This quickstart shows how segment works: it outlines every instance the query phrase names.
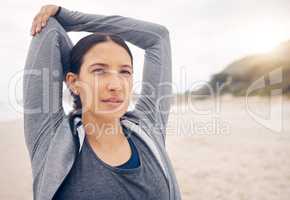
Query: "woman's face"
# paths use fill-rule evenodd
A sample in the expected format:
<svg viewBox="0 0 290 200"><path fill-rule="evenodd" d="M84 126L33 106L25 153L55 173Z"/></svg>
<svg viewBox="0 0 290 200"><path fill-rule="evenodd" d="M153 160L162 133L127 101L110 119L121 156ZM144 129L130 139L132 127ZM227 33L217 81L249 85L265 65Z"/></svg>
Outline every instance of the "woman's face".
<svg viewBox="0 0 290 200"><path fill-rule="evenodd" d="M81 99L83 112L89 111L101 117L112 118L119 118L127 111L131 97L133 78L133 68L129 54L123 47L112 41L108 41L100 43L93 46L84 56L79 75L77 79L77 87ZM114 98L110 101L108 101L109 98Z"/></svg>

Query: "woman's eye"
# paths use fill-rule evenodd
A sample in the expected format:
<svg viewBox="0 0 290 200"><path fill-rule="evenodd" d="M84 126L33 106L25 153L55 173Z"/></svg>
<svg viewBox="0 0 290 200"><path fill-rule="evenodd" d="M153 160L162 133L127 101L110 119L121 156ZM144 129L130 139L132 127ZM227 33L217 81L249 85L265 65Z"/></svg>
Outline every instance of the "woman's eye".
<svg viewBox="0 0 290 200"><path fill-rule="evenodd" d="M126 70L122 70L121 72L126 74L131 75L131 72Z"/></svg>
<svg viewBox="0 0 290 200"><path fill-rule="evenodd" d="M93 72L101 72L105 70L102 69L97 69L93 70Z"/></svg>
<svg viewBox="0 0 290 200"><path fill-rule="evenodd" d="M104 69L100 68L98 69L93 70L93 72L95 72L99 74L103 73L107 73L106 72ZM123 74L130 75L131 75L131 72L126 70L119 71Z"/></svg>

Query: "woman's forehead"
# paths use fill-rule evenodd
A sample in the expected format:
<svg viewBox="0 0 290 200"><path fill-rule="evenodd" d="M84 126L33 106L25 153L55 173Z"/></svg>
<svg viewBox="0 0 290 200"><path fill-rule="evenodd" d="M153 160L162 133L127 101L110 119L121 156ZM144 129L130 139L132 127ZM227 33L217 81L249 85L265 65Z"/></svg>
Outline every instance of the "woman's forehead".
<svg viewBox="0 0 290 200"><path fill-rule="evenodd" d="M105 42L102 42L94 45L90 48L86 54L90 56L94 56L98 54L99 55L101 56L112 55L114 54L114 56L125 56L129 58L131 57L129 55L125 48L114 42L108 41Z"/></svg>
<svg viewBox="0 0 290 200"><path fill-rule="evenodd" d="M103 63L109 65L113 63L119 65L127 65L131 66L131 60L130 56L126 50L122 47L112 42L105 42L93 46L85 55L84 58L84 62L85 62L89 65L91 65L95 63Z"/></svg>

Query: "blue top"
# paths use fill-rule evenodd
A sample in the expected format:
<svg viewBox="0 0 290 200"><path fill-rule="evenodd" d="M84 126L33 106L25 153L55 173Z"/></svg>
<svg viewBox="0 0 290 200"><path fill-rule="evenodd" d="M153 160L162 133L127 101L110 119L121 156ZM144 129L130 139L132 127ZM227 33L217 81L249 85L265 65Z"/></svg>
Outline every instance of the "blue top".
<svg viewBox="0 0 290 200"><path fill-rule="evenodd" d="M118 167L116 168L128 169L135 168L139 166L140 165L139 156L136 148L133 141L132 141L130 137L127 137L129 143L131 148L131 156L129 160L123 164L115 167Z"/></svg>

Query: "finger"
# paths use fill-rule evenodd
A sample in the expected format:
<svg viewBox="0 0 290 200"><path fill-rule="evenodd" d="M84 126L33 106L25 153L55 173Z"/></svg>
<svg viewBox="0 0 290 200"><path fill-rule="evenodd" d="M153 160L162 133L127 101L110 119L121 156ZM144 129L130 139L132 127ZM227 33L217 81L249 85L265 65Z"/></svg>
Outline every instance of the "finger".
<svg viewBox="0 0 290 200"><path fill-rule="evenodd" d="M36 22L36 32L39 33L41 31L42 27L42 16L40 16Z"/></svg>
<svg viewBox="0 0 290 200"><path fill-rule="evenodd" d="M47 22L48 16L44 11L41 11L40 13L39 22L38 20L39 25L38 23L39 27L39 31L41 31L44 26L45 26Z"/></svg>
<svg viewBox="0 0 290 200"><path fill-rule="evenodd" d="M36 23L34 20L31 27L31 35L33 35L34 37L36 30Z"/></svg>
<svg viewBox="0 0 290 200"><path fill-rule="evenodd" d="M37 14L34 18L32 23L31 32L32 35L35 35L37 27L37 23L39 19L39 14Z"/></svg>
<svg viewBox="0 0 290 200"><path fill-rule="evenodd" d="M45 28L46 22L44 19L41 23L41 27L43 28L44 26Z"/></svg>
<svg viewBox="0 0 290 200"><path fill-rule="evenodd" d="M49 16L45 14L44 16L43 14L41 26L44 27L47 23Z"/></svg>

